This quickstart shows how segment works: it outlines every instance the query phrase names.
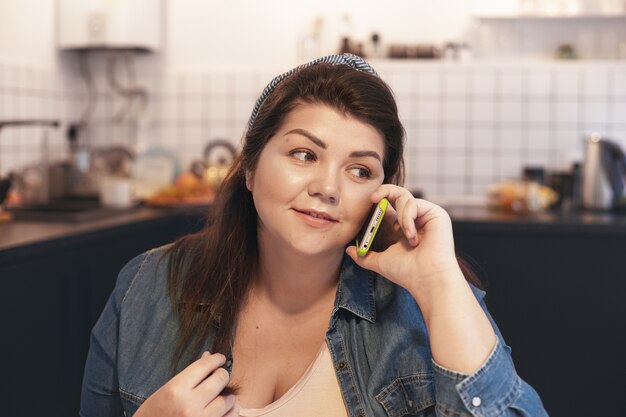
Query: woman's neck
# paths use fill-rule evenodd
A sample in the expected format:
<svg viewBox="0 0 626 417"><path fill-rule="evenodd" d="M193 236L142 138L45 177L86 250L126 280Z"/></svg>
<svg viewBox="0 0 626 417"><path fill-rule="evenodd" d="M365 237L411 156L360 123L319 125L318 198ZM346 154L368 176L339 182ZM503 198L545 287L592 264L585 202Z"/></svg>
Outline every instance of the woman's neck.
<svg viewBox="0 0 626 417"><path fill-rule="evenodd" d="M304 313L316 308L320 303L326 304L330 298L332 303L334 298L343 256L343 252L313 256L298 255L272 246L259 244L259 272L252 289L259 296L265 298L274 305L288 315Z"/></svg>

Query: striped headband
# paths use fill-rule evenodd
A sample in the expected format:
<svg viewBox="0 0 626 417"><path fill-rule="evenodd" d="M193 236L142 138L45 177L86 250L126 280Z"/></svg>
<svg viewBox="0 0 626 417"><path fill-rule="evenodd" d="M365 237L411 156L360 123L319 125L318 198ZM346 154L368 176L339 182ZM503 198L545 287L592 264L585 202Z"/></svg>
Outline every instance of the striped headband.
<svg viewBox="0 0 626 417"><path fill-rule="evenodd" d="M256 102L248 123L249 128L252 126L257 116L259 111L263 104L278 84L301 69L322 63L327 63L333 65L346 65L351 67L356 70L370 73L374 75L378 76L377 72L364 60L360 57L349 53L345 53L341 55L330 55L321 57L292 69L274 78L265 88Z"/></svg>

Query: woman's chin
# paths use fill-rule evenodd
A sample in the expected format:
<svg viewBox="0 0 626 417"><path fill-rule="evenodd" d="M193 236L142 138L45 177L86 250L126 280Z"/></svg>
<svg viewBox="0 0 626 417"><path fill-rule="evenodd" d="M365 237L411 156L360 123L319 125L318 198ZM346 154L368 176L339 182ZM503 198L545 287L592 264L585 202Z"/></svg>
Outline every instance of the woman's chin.
<svg viewBox="0 0 626 417"><path fill-rule="evenodd" d="M338 255L343 253L347 245L340 243L333 243L326 241L305 241L301 240L292 245L292 249L299 255L309 257Z"/></svg>

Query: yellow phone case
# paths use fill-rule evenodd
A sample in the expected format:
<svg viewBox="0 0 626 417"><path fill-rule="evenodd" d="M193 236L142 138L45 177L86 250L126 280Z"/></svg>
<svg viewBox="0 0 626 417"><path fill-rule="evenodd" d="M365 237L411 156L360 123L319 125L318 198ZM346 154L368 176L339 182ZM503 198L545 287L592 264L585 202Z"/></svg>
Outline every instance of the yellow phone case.
<svg viewBox="0 0 626 417"><path fill-rule="evenodd" d="M365 231L360 244L358 238L356 242L357 252L357 256L365 256L368 252L384 216L389 203L387 199L383 197L376 206Z"/></svg>

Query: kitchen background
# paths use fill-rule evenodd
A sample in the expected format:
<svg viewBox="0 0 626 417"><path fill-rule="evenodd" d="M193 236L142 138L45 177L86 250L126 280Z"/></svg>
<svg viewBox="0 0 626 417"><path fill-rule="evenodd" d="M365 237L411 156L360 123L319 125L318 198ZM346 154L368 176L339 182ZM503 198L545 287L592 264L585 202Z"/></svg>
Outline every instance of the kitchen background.
<svg viewBox="0 0 626 417"><path fill-rule="evenodd" d="M542 166L549 170L567 170L583 159L583 136L595 130L626 145L626 18L623 1L469 2L454 0L433 2L403 0L383 5L373 1L341 1L291 2L286 0L213 2L189 0L163 1L160 46L155 53L140 53L119 58L114 70L121 81L148 91L146 106L127 107L127 102L112 90L107 80L108 61L104 53L59 52L57 46L58 4L53 0L0 1L0 119L44 118L61 120L62 127L50 132L49 159L53 161L68 157L67 127L90 115L89 126L79 140L92 148L123 143L139 153L158 146L175 152L183 169L200 156L207 141L220 137L238 145L256 96L272 76L317 55L337 52L344 36L363 44L362 49L395 92L407 133L407 186L433 198L483 200L489 185L507 178L518 178L524 166ZM0 176L41 161L42 128L36 129L5 129L0 140ZM448 60L384 59L390 46L418 44L439 46ZM580 60L552 60L561 44L572 44ZM452 58L443 47L448 42L456 42L457 59ZM371 39L373 32L381 37L376 49Z"/></svg>
<svg viewBox="0 0 626 417"><path fill-rule="evenodd" d="M366 0L229 0L0 0L0 326L9 343L0 343L4 377L0 379L1 415L65 417L78 414L83 372L92 329L114 287L119 270L134 256L201 228L209 214L215 183L199 180L223 171L199 164L200 176L186 172L193 161L202 160L206 144L221 138L237 147L258 94L274 75L317 56L337 52L348 42L349 49L365 55L395 91L407 133L407 185L446 207L453 222L456 252L469 261L487 289L487 305L512 351L518 374L538 390L551 417L623 417L626 404L624 377L626 334L621 330L626 312L625 252L626 227L623 160L608 141L584 141L588 132L596 132L626 147L626 0L396 0L389 2ZM556 180L561 199L548 209L555 193L530 181L503 184L497 207L484 207L491 186L508 179L519 180L528 167L543 167ZM68 49L70 40L89 30L100 46L107 27L121 38L125 52ZM141 204L130 198L130 182L148 189L158 179L161 190ZM52 183L66 187L65 199L44 202L45 171ZM8 120L60 121L58 127L2 125ZM20 174L7 200L2 203L10 171ZM45 388L33 396L33 375L45 375ZM24 196L45 204L21 204L16 195L29 190ZM127 173L129 155L135 155L133 179ZM576 191L581 191L584 209L576 205ZM115 205L100 204L98 191ZM600 366L583 358L602 358ZM539 170L525 172L539 180ZM168 171L177 164L181 176Z"/></svg>

